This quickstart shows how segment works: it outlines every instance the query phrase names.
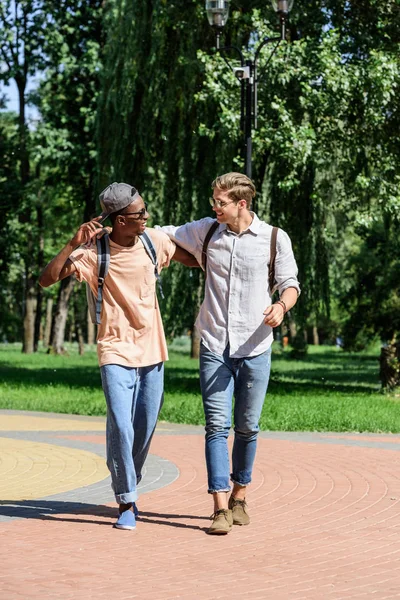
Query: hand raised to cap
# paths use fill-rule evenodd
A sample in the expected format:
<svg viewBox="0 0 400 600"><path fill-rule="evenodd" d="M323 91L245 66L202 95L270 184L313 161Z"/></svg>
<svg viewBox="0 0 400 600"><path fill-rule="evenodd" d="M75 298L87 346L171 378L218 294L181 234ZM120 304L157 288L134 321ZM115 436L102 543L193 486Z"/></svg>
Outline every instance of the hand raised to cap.
<svg viewBox="0 0 400 600"><path fill-rule="evenodd" d="M94 238L100 234L104 235L104 229L100 222L101 216L92 219L88 222L82 224L75 235L71 240L71 244L75 247L83 245L89 246Z"/></svg>

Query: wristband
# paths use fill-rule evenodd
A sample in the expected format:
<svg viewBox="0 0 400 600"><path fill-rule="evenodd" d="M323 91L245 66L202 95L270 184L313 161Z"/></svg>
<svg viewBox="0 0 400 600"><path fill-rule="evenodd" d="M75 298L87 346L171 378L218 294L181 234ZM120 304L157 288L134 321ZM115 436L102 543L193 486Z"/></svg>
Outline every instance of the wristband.
<svg viewBox="0 0 400 600"><path fill-rule="evenodd" d="M283 308L284 310L284 314L286 314L287 310L287 308L285 302L283 300L279 299L276 303L276 304L280 304Z"/></svg>

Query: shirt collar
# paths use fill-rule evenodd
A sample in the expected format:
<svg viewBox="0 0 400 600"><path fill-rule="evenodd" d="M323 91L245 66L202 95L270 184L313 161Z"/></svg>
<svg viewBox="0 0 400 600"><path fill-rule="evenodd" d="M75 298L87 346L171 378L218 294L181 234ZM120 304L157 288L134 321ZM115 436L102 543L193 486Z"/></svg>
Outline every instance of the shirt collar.
<svg viewBox="0 0 400 600"><path fill-rule="evenodd" d="M250 230L253 234L257 235L258 234L260 230L261 222L257 215L252 211L250 211L250 215L251 214L253 218L252 222L249 227L248 230Z"/></svg>
<svg viewBox="0 0 400 600"><path fill-rule="evenodd" d="M258 217L254 212L250 211L250 215L251 214L253 219L251 223L248 228L244 231L241 233L244 233L248 231L255 235L259 233L260 229L260 225L261 223ZM230 229L229 231L226 223L223 223L219 225L218 232L221 233L227 229L229 234L230 233Z"/></svg>

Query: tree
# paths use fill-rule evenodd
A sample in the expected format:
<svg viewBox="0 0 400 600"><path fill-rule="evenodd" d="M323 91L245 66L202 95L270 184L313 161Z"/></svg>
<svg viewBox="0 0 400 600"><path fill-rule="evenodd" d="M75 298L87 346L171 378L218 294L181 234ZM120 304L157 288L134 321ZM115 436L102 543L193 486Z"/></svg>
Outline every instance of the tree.
<svg viewBox="0 0 400 600"><path fill-rule="evenodd" d="M103 34L103 1L76 0L68 3L63 2L53 7L52 17L57 27L46 46L48 65L36 92L33 98L40 111L42 121L35 134L38 175L36 183L42 197L41 208L48 206L49 192L54 196L50 204L51 210L43 211L43 227L46 232L45 256L49 258L60 245L60 238L66 240L65 233L70 236L73 228L93 217L96 206L94 185L96 165L96 149L94 137L95 121L101 64L101 50ZM70 297L73 290L68 286L60 290L55 311L51 346L54 352L62 352ZM60 208L67 212L60 219Z"/></svg>
<svg viewBox="0 0 400 600"><path fill-rule="evenodd" d="M325 2L318 6L305 5L300 13L294 13L290 29L292 44L280 46L272 59L267 74L269 83L259 91L259 127L254 140L254 176L263 190L263 197L259 205L259 213L288 231L294 243L303 291L296 309L298 323L301 329L329 318L331 307L338 301L334 283L341 279L343 264L338 261L338 253L352 231L354 220L378 216L384 220L386 212L398 211L399 203L399 147L397 141L399 107L398 94L399 78L398 35L399 14L393 1L384 9L378 2L361 2L354 4ZM220 101L217 126L234 145L237 138L232 124L238 121L238 95L234 80L221 59L202 56L208 65L206 72L207 78L200 97ZM268 22L257 9L251 12L252 29L259 32L259 39L272 34ZM257 35L249 36L248 50L252 51L257 42ZM267 60L270 50L266 47L261 58ZM211 140L215 125L206 132ZM244 15L240 15L234 25L234 30Z"/></svg>
<svg viewBox="0 0 400 600"><path fill-rule="evenodd" d="M34 350L34 341L35 314L37 301L36 294L36 280L34 274L34 239L31 218L32 214L27 197L28 186L30 178L29 134L26 118L26 90L28 78L44 68L45 60L43 49L46 34L50 33L51 25L47 8L48 3L44 0L1 0L0 5L0 54L4 67L0 74L0 79L7 83L13 78L18 89L19 105L18 121L19 141L19 148L18 155L20 170L21 201L16 211L23 226L25 242L22 253L25 269L24 314L24 336L23 351L28 353Z"/></svg>
<svg viewBox="0 0 400 600"><path fill-rule="evenodd" d="M16 341L20 339L22 331L21 324L23 316L22 310L23 302L23 265L21 257L19 243L21 239L21 225L17 217L16 208L20 201L21 188L20 181L20 174L16 164L15 157L18 151L19 140L17 119L15 113L5 112L0 112L0 247L0 276L3 283L0 289L0 339L7 341Z"/></svg>
<svg viewBox="0 0 400 600"><path fill-rule="evenodd" d="M0 41L1 56L6 67L1 76L4 81L14 78L18 86L20 106L19 117L20 203L14 208L21 224L21 240L22 258L25 264L24 323L24 352L36 350L40 331L42 290L38 287L37 279L46 258L59 246L59 238L54 244L57 234L91 216L96 208L93 186L95 167L94 125L99 81L103 3L81 0L55 2L30 0L22 2L4 1L0 3L0 21L3 25ZM39 74L41 79L38 88L29 99L39 107L40 121L35 128L28 129L25 112L28 77ZM58 211L62 205L69 213L66 219L60 218ZM34 147L36 152L30 153L30 147ZM59 225L63 222L64 230Z"/></svg>
<svg viewBox="0 0 400 600"><path fill-rule="evenodd" d="M235 151L220 136L213 140L213 148L219 149L215 154L209 151L210 143L207 137L198 133L198 124L214 118L215 105L207 102L198 107L195 91L201 90L204 66L197 58L197 48L213 38L203 14L203 8L195 1L184 4L163 2L158 0L150 4L144 0L132 4L119 1L115 13L109 16L102 95L99 103L98 132L100 188L114 180L128 181L138 187L150 204L150 211L155 223L183 222L204 216L205 200L209 194L211 180L220 169L225 161L231 163ZM167 334L172 335L193 328L199 287L201 287L200 270L187 271L175 264L164 276L167 293L163 307Z"/></svg>

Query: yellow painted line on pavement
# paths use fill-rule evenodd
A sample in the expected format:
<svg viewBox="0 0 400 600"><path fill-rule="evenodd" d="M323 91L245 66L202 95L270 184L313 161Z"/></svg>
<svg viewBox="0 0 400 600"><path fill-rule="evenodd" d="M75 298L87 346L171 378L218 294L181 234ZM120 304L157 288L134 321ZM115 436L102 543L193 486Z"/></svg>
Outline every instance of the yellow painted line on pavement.
<svg viewBox="0 0 400 600"><path fill-rule="evenodd" d="M107 478L108 472L104 458L87 451L42 443L4 438L0 438L0 501L9 500L38 499L47 496L68 491L93 484Z"/></svg>
<svg viewBox="0 0 400 600"><path fill-rule="evenodd" d="M22 415L0 415L0 431L105 431L105 422L100 421L75 419Z"/></svg>

